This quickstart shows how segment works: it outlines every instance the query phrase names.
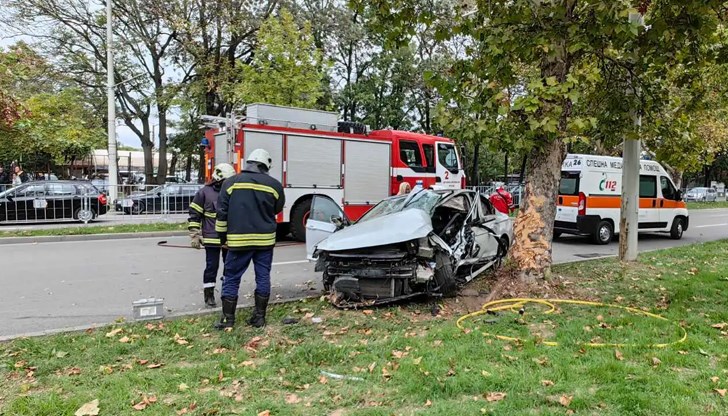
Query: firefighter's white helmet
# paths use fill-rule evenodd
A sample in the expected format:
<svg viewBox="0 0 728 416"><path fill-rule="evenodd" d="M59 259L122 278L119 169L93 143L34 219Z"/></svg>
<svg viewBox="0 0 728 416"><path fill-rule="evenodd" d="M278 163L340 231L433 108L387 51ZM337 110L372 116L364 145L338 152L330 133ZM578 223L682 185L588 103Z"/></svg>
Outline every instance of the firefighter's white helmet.
<svg viewBox="0 0 728 416"><path fill-rule="evenodd" d="M216 165L214 170L212 174L212 180L215 182L224 180L235 175L235 170L230 164L226 163L222 163L217 165Z"/></svg>
<svg viewBox="0 0 728 416"><path fill-rule="evenodd" d="M272 159L270 155L266 150L262 149L254 149L248 157L247 162L256 162L262 164L269 170L272 166Z"/></svg>

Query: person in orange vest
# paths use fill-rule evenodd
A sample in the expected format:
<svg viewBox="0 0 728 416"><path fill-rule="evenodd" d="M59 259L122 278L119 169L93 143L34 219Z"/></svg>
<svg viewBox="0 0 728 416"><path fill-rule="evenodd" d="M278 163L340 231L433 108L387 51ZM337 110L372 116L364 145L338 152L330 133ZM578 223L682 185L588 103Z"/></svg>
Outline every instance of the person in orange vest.
<svg viewBox="0 0 728 416"><path fill-rule="evenodd" d="M496 186L495 192L489 198L495 209L507 215L513 212L515 209L512 196L504 187L502 183L501 183Z"/></svg>

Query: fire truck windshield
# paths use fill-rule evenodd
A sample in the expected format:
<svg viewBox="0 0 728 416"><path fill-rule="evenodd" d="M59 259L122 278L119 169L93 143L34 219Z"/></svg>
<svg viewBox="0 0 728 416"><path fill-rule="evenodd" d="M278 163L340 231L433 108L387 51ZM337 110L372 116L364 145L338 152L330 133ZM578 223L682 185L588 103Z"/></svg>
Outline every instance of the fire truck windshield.
<svg viewBox="0 0 728 416"><path fill-rule="evenodd" d="M440 164L453 173L457 173L459 170L458 160L456 151L454 145L447 143L438 143L438 159Z"/></svg>

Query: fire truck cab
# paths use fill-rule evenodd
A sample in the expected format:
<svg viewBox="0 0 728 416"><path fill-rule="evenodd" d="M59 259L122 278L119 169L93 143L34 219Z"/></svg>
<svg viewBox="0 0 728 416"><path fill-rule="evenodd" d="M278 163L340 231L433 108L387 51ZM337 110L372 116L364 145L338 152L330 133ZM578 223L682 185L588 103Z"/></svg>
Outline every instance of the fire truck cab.
<svg viewBox="0 0 728 416"><path fill-rule="evenodd" d="M420 179L425 187L436 189L460 189L465 187L465 175L457 149L453 141L443 137L391 130L369 131L359 123L339 122L337 113L262 104L247 105L245 119L234 127L206 131L205 163L208 182L213 167L220 162L232 163L236 170L240 171L248 154L255 149L263 148L271 154L274 163L269 174L283 183L286 194L286 206L278 218L280 235L290 233L296 240L304 241L313 195L324 195L340 206L350 220L355 221L382 199L397 193L402 183L407 181L413 188Z"/></svg>

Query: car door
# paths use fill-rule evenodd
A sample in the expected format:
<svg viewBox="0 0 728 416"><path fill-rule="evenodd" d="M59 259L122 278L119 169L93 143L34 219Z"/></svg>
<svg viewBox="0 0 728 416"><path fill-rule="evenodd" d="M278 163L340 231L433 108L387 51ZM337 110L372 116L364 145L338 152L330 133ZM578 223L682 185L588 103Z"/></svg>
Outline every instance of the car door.
<svg viewBox="0 0 728 416"><path fill-rule="evenodd" d="M486 258L494 256L498 253L499 246L498 241L493 234L500 236L503 232L503 218L508 219L508 216L495 210L486 195L478 194L478 202L474 207L473 213L474 213L473 219L468 221L472 228L474 237L479 249L477 256L480 258Z"/></svg>
<svg viewBox="0 0 728 416"><path fill-rule="evenodd" d="M17 188L12 202L14 206L16 216L15 219L19 221L41 219L45 219L47 206L45 184L41 183L31 183Z"/></svg>
<svg viewBox="0 0 728 416"><path fill-rule="evenodd" d="M659 206L660 228L666 229L672 226L673 221L676 215L680 200L678 191L676 189L669 178L665 176L660 176L661 197L659 201Z"/></svg>
<svg viewBox="0 0 728 416"><path fill-rule="evenodd" d="M321 195L314 195L309 216L306 222L306 239L307 259L313 260L314 249L318 244L332 234L338 230L338 225L334 223L333 219L338 218L346 223L350 222L339 205L327 196Z"/></svg>
<svg viewBox="0 0 728 416"><path fill-rule="evenodd" d="M7 189L3 189L3 193L0 197L0 221L15 221L17 218L17 209L15 201L15 197L16 193L19 188L11 189L9 186Z"/></svg>
<svg viewBox="0 0 728 416"><path fill-rule="evenodd" d="M50 183L46 185L47 187L47 195L46 197L48 204L46 211L46 217L49 219L68 219L73 218L74 211L80 204L80 197L76 194L78 193L75 186L69 183Z"/></svg>
<svg viewBox="0 0 728 416"><path fill-rule="evenodd" d="M655 229L664 228L660 226L660 216L658 204L658 197L657 176L653 175L640 175L639 184L639 209L638 220L639 222L638 229Z"/></svg>

